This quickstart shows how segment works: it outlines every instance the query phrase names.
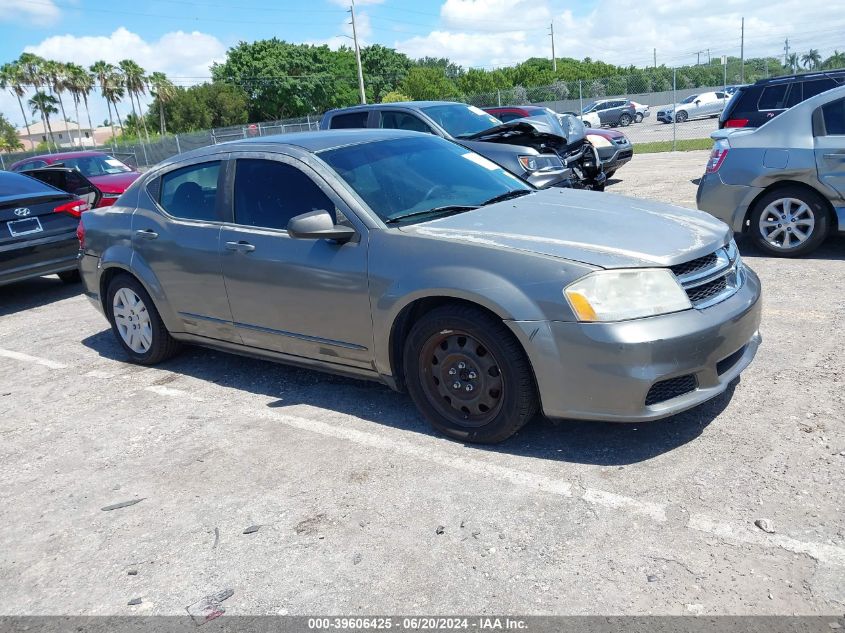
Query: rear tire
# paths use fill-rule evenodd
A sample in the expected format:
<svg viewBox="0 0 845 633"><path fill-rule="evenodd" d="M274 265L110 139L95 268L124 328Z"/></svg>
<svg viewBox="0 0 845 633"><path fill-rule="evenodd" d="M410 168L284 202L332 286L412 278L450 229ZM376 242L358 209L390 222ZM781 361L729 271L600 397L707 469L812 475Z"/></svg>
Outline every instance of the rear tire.
<svg viewBox="0 0 845 633"><path fill-rule="evenodd" d="M435 429L452 438L467 442L492 443L503 441L515 433L536 414L539 406L536 384L528 358L518 341L502 321L475 307L462 305L447 305L432 310L414 324L405 342L403 364L408 391L419 410Z"/></svg>
<svg viewBox="0 0 845 633"><path fill-rule="evenodd" d="M81 282L81 277L80 273L78 269L73 270L65 271L58 273L58 276L63 283L68 284L73 284Z"/></svg>
<svg viewBox="0 0 845 633"><path fill-rule="evenodd" d="M623 127L627 127L631 124L632 120L631 116L628 114L622 114L619 119L619 125Z"/></svg>
<svg viewBox="0 0 845 633"><path fill-rule="evenodd" d="M118 274L109 284L106 294L105 308L115 337L132 362L144 365L155 365L175 355L181 347L180 343L173 338L167 330L150 296L138 280L127 274Z"/></svg>
<svg viewBox="0 0 845 633"><path fill-rule="evenodd" d="M644 117L642 113L636 113L634 121L637 123L641 123L643 121Z"/></svg>
<svg viewBox="0 0 845 633"><path fill-rule="evenodd" d="M802 187L790 186L776 189L764 195L756 202L750 216L749 233L756 246L767 254L779 257L796 257L808 254L820 246L830 232L830 213L825 200L818 194Z"/></svg>

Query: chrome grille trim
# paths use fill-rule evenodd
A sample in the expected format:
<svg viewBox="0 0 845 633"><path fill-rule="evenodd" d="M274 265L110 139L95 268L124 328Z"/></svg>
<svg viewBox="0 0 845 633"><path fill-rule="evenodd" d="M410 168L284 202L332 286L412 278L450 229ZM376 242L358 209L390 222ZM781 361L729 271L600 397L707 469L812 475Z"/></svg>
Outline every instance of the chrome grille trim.
<svg viewBox="0 0 845 633"><path fill-rule="evenodd" d="M675 274L678 281L687 294L694 308L699 309L704 309L725 300L737 292L742 286L745 280L744 267L735 243L732 239L728 244L714 252L715 260L712 264L685 274ZM695 290L702 286L724 279L724 289L716 293L697 300L694 298L701 293Z"/></svg>

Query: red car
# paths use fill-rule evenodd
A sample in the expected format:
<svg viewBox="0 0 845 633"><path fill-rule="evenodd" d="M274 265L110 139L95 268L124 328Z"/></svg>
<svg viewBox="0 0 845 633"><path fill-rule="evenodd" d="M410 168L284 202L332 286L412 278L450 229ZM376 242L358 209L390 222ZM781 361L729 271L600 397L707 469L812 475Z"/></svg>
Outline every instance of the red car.
<svg viewBox="0 0 845 633"><path fill-rule="evenodd" d="M621 166L630 161L633 155L633 148L627 137L621 132L609 129L586 128L586 139L596 148L606 176L610 178ZM487 108L483 109L504 122L508 122L520 118L536 116L548 112L547 108L540 106L522 105L524 106L504 106Z"/></svg>
<svg viewBox="0 0 845 633"><path fill-rule="evenodd" d="M97 206L101 207L113 205L117 199L141 174L119 160L108 154L97 151L76 151L43 155L26 158L11 165L9 171L19 172L46 167L56 167L61 166L78 170L102 192L102 198Z"/></svg>

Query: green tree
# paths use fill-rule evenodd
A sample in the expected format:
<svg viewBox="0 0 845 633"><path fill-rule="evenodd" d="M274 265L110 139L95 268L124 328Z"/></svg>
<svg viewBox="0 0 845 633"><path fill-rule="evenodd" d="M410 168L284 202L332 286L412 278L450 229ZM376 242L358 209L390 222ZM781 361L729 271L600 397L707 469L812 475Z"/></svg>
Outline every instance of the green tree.
<svg viewBox="0 0 845 633"><path fill-rule="evenodd" d="M811 48L809 51L801 56L801 61L805 68L812 69L816 69L820 66L821 62L821 56L818 50Z"/></svg>
<svg viewBox="0 0 845 633"><path fill-rule="evenodd" d="M102 96L106 101L109 114L109 123L112 130L112 138L115 138L114 121L116 117L122 134L126 134L117 107L117 101L123 97L124 93L123 78L115 66L102 60L96 62L90 67L90 71L94 74L100 87ZM114 110L115 118L112 117L112 107Z"/></svg>
<svg viewBox="0 0 845 633"><path fill-rule="evenodd" d="M392 103L410 101L411 99L405 95L400 92L396 91L390 91L392 92L385 93L382 97L381 103Z"/></svg>
<svg viewBox="0 0 845 633"><path fill-rule="evenodd" d="M166 99L162 100L161 95L157 95L152 105L149 117L155 117L154 110L164 111L170 130L177 133L243 124L249 122L249 102L246 93L237 86L223 83L206 83L188 88L176 87Z"/></svg>
<svg viewBox="0 0 845 633"><path fill-rule="evenodd" d="M158 106L159 118L160 134L164 135L166 132L165 112L164 105L172 100L176 88L163 72L153 72L149 77L149 81L151 92Z"/></svg>
<svg viewBox="0 0 845 633"><path fill-rule="evenodd" d="M31 140L31 133L29 123L23 105L23 97L27 94L24 86L26 82L24 72L18 63L12 62L3 65L0 69L0 89L8 89L10 93L16 97L18 102L22 117L27 130L27 135Z"/></svg>
<svg viewBox="0 0 845 633"><path fill-rule="evenodd" d="M840 68L845 67L845 52L839 52L838 50L834 50L833 54L822 62L822 69L836 69Z"/></svg>
<svg viewBox="0 0 845 633"><path fill-rule="evenodd" d="M398 88L401 92L408 95L414 100L433 100L453 98L457 95L458 89L454 82L447 78L442 67L436 66L418 66L410 69L407 75Z"/></svg>
<svg viewBox="0 0 845 633"><path fill-rule="evenodd" d="M25 148L19 139L16 127L1 114L0 113L0 151L9 152L15 151Z"/></svg>
<svg viewBox="0 0 845 633"><path fill-rule="evenodd" d="M376 44L361 49L362 68L368 100L381 103L385 94L395 91L406 75L412 64L411 60L405 55L387 47Z"/></svg>
<svg viewBox="0 0 845 633"><path fill-rule="evenodd" d="M58 101L55 97L39 90L35 94L28 102L33 114L40 113L41 117L44 122L50 139L54 147L59 148L55 141L50 123L50 114L56 114L59 112L55 105Z"/></svg>
<svg viewBox="0 0 845 633"><path fill-rule="evenodd" d="M71 94L74 101L77 121L80 120L78 107L81 100L84 104L89 128L93 136L93 128L87 98L94 87L94 77L80 65L70 63L66 65L66 85L68 90ZM80 146L82 146L82 140L81 127L77 124L80 131Z"/></svg>
<svg viewBox="0 0 845 633"><path fill-rule="evenodd" d="M140 120L147 142L150 142L145 119L142 115L140 99L140 94L145 94L148 80L142 67L133 60L129 59L124 59L119 63L119 67L123 73L125 86L136 121ZM138 109L135 109L135 101L137 101Z"/></svg>
<svg viewBox="0 0 845 633"><path fill-rule="evenodd" d="M57 95L62 114L62 118L67 128L67 118L62 97L62 95L66 88L65 81L65 66L60 62L52 60L47 60L42 65L43 71L46 77L46 82L51 95Z"/></svg>

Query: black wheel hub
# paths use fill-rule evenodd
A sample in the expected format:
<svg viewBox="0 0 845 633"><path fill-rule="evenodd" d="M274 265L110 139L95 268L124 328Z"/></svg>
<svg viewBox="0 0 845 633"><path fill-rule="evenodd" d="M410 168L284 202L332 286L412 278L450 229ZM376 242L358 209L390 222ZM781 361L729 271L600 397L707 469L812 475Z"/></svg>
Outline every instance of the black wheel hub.
<svg viewBox="0 0 845 633"><path fill-rule="evenodd" d="M420 371L425 395L444 417L461 426L474 427L484 426L495 418L502 406L504 381L497 361L489 350L478 340L466 333L455 331L445 331L432 336L424 345L420 359Z"/></svg>

